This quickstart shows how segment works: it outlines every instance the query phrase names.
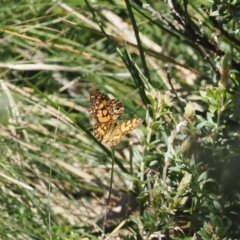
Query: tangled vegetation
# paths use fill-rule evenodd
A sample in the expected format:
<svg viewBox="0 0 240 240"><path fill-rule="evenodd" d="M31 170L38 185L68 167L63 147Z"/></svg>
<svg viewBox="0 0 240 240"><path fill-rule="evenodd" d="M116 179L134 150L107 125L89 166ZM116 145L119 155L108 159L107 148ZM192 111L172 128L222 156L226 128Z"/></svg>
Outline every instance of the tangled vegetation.
<svg viewBox="0 0 240 240"><path fill-rule="evenodd" d="M238 239L240 235L240 183L238 179L240 170L240 150L239 146L240 128L240 38L239 34L240 4L237 0L186 1L150 1L146 3L139 0L91 1L21 1L3 0L1 6L1 62L0 94L1 178L1 221L0 238L4 240L15 239L185 239ZM119 118L119 122L134 118L144 119L143 123L112 149L98 141L92 133L94 120L87 110L90 106L89 94L97 89L111 98L117 99L124 104L124 114ZM112 162L114 160L113 186L107 219L103 227L105 209L109 191ZM105 227L105 236L101 233Z"/></svg>

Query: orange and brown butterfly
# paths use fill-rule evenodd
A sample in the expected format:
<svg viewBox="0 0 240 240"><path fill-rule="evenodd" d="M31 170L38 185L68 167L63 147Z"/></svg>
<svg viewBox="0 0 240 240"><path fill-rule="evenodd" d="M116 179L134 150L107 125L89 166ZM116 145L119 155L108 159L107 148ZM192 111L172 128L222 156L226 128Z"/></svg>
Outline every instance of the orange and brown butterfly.
<svg viewBox="0 0 240 240"><path fill-rule="evenodd" d="M90 98L91 106L88 110L89 112L96 121L93 132L97 140L110 146L114 146L118 144L122 140L123 136L138 127L144 120L140 118L135 118L119 123L117 121L120 116L124 114L124 107L121 101L115 99L111 99L106 95L96 90L90 94Z"/></svg>

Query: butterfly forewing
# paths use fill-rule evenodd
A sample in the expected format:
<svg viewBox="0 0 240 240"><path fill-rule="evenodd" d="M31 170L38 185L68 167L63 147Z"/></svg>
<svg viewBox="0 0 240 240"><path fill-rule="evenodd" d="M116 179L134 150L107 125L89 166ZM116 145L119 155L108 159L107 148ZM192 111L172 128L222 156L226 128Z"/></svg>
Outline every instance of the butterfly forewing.
<svg viewBox="0 0 240 240"><path fill-rule="evenodd" d="M114 121L116 121L119 117L123 115L124 111L124 107L121 101L115 99L111 99L107 104L107 108Z"/></svg>
<svg viewBox="0 0 240 240"><path fill-rule="evenodd" d="M121 101L115 99L111 99L106 95L98 91L95 91L90 94L90 98L91 106L88 110L89 113L94 117L97 122L105 123L115 121L123 114L124 110L124 109L123 105Z"/></svg>

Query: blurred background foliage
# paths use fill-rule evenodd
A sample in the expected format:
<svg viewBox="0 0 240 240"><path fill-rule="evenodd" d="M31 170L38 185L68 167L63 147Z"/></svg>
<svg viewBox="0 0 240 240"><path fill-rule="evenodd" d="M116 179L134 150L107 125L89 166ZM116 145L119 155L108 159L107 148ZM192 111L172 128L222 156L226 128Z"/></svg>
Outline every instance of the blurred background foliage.
<svg viewBox="0 0 240 240"><path fill-rule="evenodd" d="M133 133L128 134L115 149L115 165L112 195L104 239L237 239L240 234L240 188L238 179L240 170L239 132L240 110L240 63L239 59L240 39L239 33L240 15L240 3L236 0L186 1L121 1L23 1L1 0L0 21L0 88L1 184L1 214L0 239L99 239L102 234L103 217L109 186L112 156L109 148L98 142L92 135L93 120L86 109L90 106L89 93L97 89L111 97L123 102L125 109L121 121L140 116L146 121Z"/></svg>

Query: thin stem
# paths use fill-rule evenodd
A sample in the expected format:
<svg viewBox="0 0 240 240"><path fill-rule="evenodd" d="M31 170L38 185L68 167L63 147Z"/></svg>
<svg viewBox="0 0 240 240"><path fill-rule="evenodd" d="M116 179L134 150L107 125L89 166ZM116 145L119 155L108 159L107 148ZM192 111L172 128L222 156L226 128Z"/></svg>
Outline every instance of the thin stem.
<svg viewBox="0 0 240 240"><path fill-rule="evenodd" d="M111 147L111 151L112 163L111 172L110 181L109 192L106 206L105 211L103 223L102 232L102 240L104 239L105 233L106 224L108 212L109 211L109 207L111 196L112 191L113 175L114 168L115 156L115 151L113 147Z"/></svg>
<svg viewBox="0 0 240 240"><path fill-rule="evenodd" d="M150 79L149 71L147 65L145 57L144 52L141 41L139 34L139 30L137 24L135 20L134 14L132 10L132 7L129 0L125 0L125 2L129 15L131 19L133 28L135 35L138 47L141 60L142 64L142 69L143 67L144 74L148 80L150 82L151 82Z"/></svg>

